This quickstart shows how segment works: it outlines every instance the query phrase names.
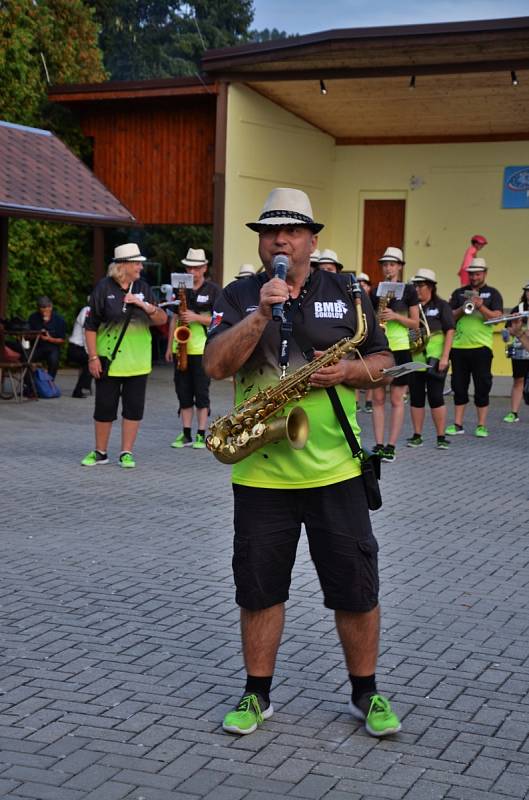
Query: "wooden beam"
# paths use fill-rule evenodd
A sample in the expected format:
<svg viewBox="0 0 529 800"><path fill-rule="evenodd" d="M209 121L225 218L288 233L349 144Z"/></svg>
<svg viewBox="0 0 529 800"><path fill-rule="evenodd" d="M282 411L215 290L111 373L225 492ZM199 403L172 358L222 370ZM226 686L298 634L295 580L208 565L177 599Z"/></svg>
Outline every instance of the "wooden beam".
<svg viewBox="0 0 529 800"><path fill-rule="evenodd" d="M219 285L223 286L224 266L223 262L224 246L225 200L226 147L227 131L227 113L228 83L220 83L217 101L215 147L214 188L214 219L213 242L213 261L212 276Z"/></svg>
<svg viewBox="0 0 529 800"><path fill-rule="evenodd" d="M468 62L459 62L428 64L415 64L411 63L394 65L367 67L327 67L323 63L321 67L305 69L294 66L292 69L262 70L249 69L222 73L219 77L226 81L249 83L257 83L314 80L334 80L391 77L407 76L469 74L504 71L509 74L511 70L520 70L529 69L529 58L518 58L514 59Z"/></svg>
<svg viewBox="0 0 529 800"><path fill-rule="evenodd" d="M466 143L512 141L525 141L529 140L529 131L521 133L511 133L464 135L426 135L422 136L352 137L339 137L335 139L335 145L340 146L379 145L394 145L450 143Z"/></svg>

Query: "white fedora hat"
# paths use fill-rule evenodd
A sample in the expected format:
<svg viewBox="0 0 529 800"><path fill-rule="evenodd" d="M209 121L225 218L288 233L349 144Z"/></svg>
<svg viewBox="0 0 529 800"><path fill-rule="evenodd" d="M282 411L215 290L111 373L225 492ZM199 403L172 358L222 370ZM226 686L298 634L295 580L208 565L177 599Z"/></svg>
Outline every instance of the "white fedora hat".
<svg viewBox="0 0 529 800"><path fill-rule="evenodd" d="M317 263L319 260L321 254L319 249L317 248L311 253L310 258L310 262L313 263Z"/></svg>
<svg viewBox="0 0 529 800"><path fill-rule="evenodd" d="M382 257L377 260L380 262L384 262L388 261L401 263L403 266L405 263L403 253L401 249L396 247L387 247Z"/></svg>
<svg viewBox="0 0 529 800"><path fill-rule="evenodd" d="M361 272L357 277L358 282L359 281L363 281L370 284L371 282L370 278L368 274L364 272Z"/></svg>
<svg viewBox="0 0 529 800"><path fill-rule="evenodd" d="M257 270L253 264L242 264L236 277L237 279L247 277L253 276L257 274Z"/></svg>
<svg viewBox="0 0 529 800"><path fill-rule="evenodd" d="M467 268L467 271L471 272L472 271L482 271L488 269L485 259L480 257L477 257L472 260L470 264Z"/></svg>
<svg viewBox="0 0 529 800"><path fill-rule="evenodd" d="M114 263L133 262L142 262L147 261L145 257L141 255L138 245L135 243L126 243L115 248L113 260Z"/></svg>
<svg viewBox="0 0 529 800"><path fill-rule="evenodd" d="M413 282L418 282L427 281L434 284L437 284L436 275L434 271L426 268L420 268L417 272L415 276L410 280Z"/></svg>
<svg viewBox="0 0 529 800"><path fill-rule="evenodd" d="M181 260L181 263L185 266L200 266L207 265L208 261L205 255L204 249L197 249L189 248L187 254L186 258Z"/></svg>
<svg viewBox="0 0 529 800"><path fill-rule="evenodd" d="M336 252L330 249L324 249L321 254L318 260L318 264L327 263L334 263L337 267L339 271L343 268L343 264L339 260Z"/></svg>
<svg viewBox="0 0 529 800"><path fill-rule="evenodd" d="M303 191L289 188L276 188L270 192L266 200L258 221L246 223L247 227L254 231L259 232L266 226L278 226L301 225L306 226L316 235L325 225L314 222L312 208L309 198Z"/></svg>

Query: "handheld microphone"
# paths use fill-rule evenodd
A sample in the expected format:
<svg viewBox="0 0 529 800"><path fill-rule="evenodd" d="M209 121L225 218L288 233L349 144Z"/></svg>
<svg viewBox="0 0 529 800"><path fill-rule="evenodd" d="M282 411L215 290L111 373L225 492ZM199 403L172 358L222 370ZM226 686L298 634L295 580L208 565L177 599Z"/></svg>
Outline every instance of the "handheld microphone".
<svg viewBox="0 0 529 800"><path fill-rule="evenodd" d="M283 254L277 254L272 260L272 267L274 272L274 276L284 280L286 279L287 272L289 264L289 261L287 256ZM275 303L272 307L272 318L276 321L284 321L284 303Z"/></svg>

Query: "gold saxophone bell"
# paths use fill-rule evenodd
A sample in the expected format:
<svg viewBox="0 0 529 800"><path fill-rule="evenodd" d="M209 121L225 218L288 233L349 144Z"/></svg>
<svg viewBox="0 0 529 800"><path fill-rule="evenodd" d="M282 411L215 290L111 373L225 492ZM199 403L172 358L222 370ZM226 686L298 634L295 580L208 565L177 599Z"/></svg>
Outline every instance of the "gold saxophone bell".
<svg viewBox="0 0 529 800"><path fill-rule="evenodd" d="M310 425L307 414L300 406L296 406L285 416L279 416L265 423L261 422L256 424L251 430L243 430L237 437L237 446L231 444L221 447L222 441L213 434L207 441L208 448L212 451L218 460L226 464L238 463L252 453L266 445L286 439L289 445L294 449L298 450L303 449L308 439L310 429Z"/></svg>
<svg viewBox="0 0 529 800"><path fill-rule="evenodd" d="M191 331L189 327L183 325L176 328L174 332L174 337L175 341L179 344L186 344L189 340L191 335Z"/></svg>

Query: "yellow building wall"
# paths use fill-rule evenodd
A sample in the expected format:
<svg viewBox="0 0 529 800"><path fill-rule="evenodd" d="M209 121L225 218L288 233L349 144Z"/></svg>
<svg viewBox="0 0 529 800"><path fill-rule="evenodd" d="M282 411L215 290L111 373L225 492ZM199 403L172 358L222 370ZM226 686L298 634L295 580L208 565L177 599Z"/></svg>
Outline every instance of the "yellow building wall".
<svg viewBox="0 0 529 800"><path fill-rule="evenodd" d="M234 277L242 263L249 262L258 266L256 235L244 226L245 222L257 219L268 191L278 186L288 186L305 190L311 198L315 220L325 223L318 246L335 249L347 269L360 269L362 256L363 204L365 199L399 198L406 200L406 212L404 249L407 262L405 275L408 280L420 266L434 269L438 275L440 295L446 298L459 283L457 272L471 236L476 233L484 234L490 242L482 252L490 268L488 282L502 293L505 307L509 309L519 301L522 286L529 278L529 260L527 253L529 213L526 209L501 209L502 181L505 165L529 165L529 142L379 146L336 146L332 138L253 91L241 85L229 86L228 107L224 264L225 284ZM506 359L498 328L494 346L494 373L510 375L510 362Z"/></svg>
<svg viewBox="0 0 529 800"><path fill-rule="evenodd" d="M405 276L408 280L420 266L434 269L437 275L439 294L446 299L459 283L457 272L472 235L478 233L485 235L489 243L481 252L489 267L488 282L502 293L505 307L509 309L519 301L523 285L529 278L529 260L525 254L529 228L529 212L524 209L501 209L504 166L529 164L529 142L510 142L458 144L336 147L333 192L333 246L350 268L361 268L364 199L406 199L406 212L404 249L406 261ZM494 373L511 375L510 363L506 358L498 327L494 345Z"/></svg>
<svg viewBox="0 0 529 800"><path fill-rule="evenodd" d="M310 196L315 220L324 222L332 220L333 163L335 147L333 138L327 135L248 88L238 85L230 85L228 95L228 105L224 250L224 284L233 279L244 262L260 266L257 253L257 235L244 226L246 222L257 220L269 191L277 187L290 187L303 190Z"/></svg>

